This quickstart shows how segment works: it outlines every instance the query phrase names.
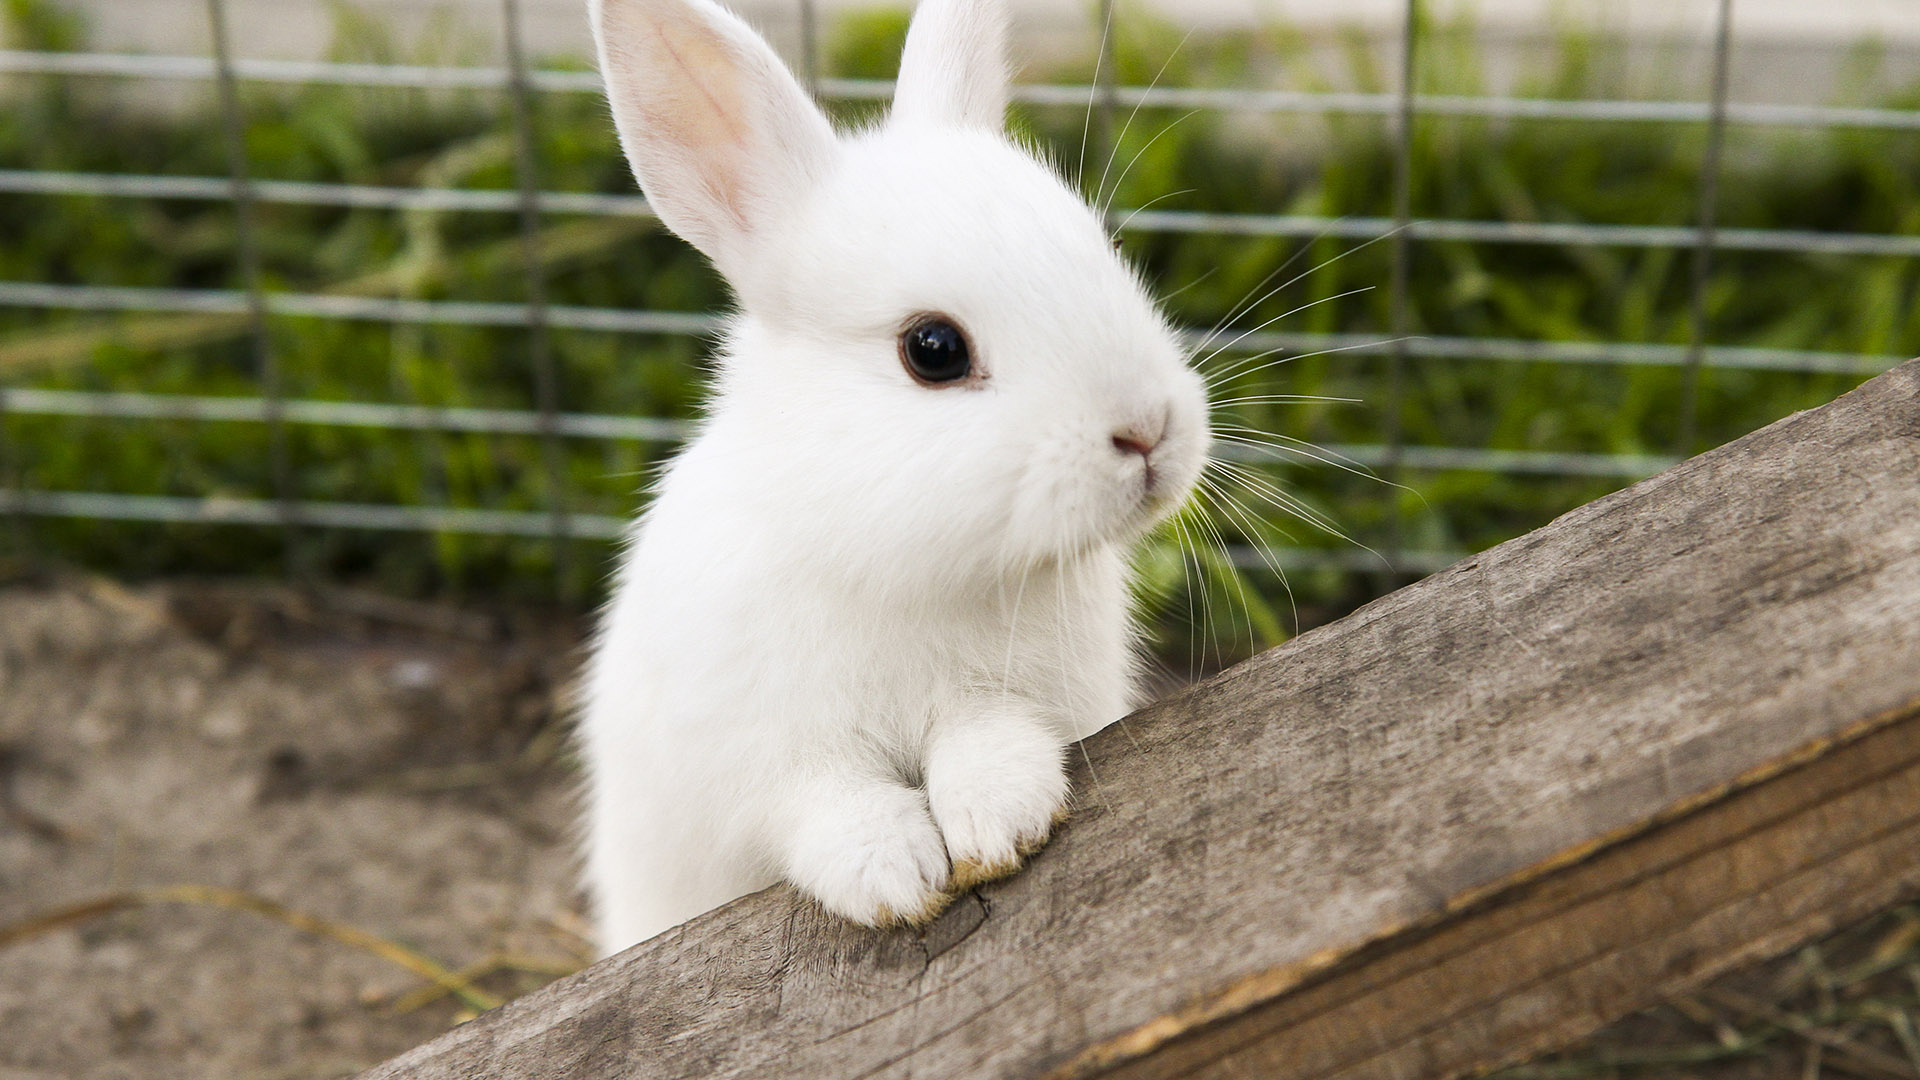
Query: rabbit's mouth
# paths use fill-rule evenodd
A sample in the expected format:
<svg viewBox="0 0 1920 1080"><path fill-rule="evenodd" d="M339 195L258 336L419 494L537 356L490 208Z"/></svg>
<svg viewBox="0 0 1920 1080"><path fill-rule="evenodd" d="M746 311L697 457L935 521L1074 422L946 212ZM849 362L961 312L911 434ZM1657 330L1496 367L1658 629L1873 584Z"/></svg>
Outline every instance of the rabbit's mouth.
<svg viewBox="0 0 1920 1080"><path fill-rule="evenodd" d="M1163 473L1149 477L1147 487L1141 499L1138 515L1142 520L1143 527L1150 527L1177 510L1188 494L1189 485L1171 483L1165 479Z"/></svg>
<svg viewBox="0 0 1920 1080"><path fill-rule="evenodd" d="M1181 471L1170 462L1150 460L1142 467L1137 497L1126 525L1127 531L1137 533L1144 532L1175 511L1186 498L1192 485L1181 478Z"/></svg>
<svg viewBox="0 0 1920 1080"><path fill-rule="evenodd" d="M1129 457L1137 457L1138 494L1135 515L1144 518L1149 525L1176 509L1185 498L1193 485L1192 469L1187 466L1186 441L1169 432L1168 437L1157 441L1158 445L1147 447L1126 444L1116 435L1116 447Z"/></svg>
<svg viewBox="0 0 1920 1080"><path fill-rule="evenodd" d="M1185 485L1176 482L1173 477L1178 470L1169 468L1170 463L1178 460L1179 442L1173 429L1171 407L1148 421L1130 424L1116 429L1111 436L1112 446L1129 470L1137 469L1140 512L1156 517Z"/></svg>
<svg viewBox="0 0 1920 1080"><path fill-rule="evenodd" d="M1186 485L1175 483L1169 479L1164 467L1149 465L1145 471L1142 501L1145 508L1152 512L1157 513L1170 508L1184 496Z"/></svg>
<svg viewBox="0 0 1920 1080"><path fill-rule="evenodd" d="M1140 512L1154 517L1166 509L1168 504L1174 500L1181 485L1174 482L1165 463L1149 460L1142 466L1139 494Z"/></svg>

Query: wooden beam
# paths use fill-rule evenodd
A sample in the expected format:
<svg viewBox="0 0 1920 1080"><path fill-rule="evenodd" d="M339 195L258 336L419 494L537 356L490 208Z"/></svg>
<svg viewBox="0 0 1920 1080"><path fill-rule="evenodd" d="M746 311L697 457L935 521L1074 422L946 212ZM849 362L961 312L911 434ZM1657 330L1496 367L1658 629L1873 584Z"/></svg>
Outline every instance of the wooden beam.
<svg viewBox="0 0 1920 1080"><path fill-rule="evenodd" d="M746 898L484 1017L365 1075L369 1078L876 1077L1450 1077L1545 1050L1745 960L1775 953L1920 890L1920 360L1852 392L1587 506L1143 711L1086 742L1075 815L1022 875L977 890L924 931L871 932L836 923L784 887Z"/></svg>

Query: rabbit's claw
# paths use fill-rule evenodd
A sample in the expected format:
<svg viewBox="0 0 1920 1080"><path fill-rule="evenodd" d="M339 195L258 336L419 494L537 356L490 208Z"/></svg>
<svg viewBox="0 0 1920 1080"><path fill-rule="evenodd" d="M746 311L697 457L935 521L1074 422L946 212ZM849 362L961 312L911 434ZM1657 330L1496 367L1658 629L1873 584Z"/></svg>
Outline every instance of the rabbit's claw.
<svg viewBox="0 0 1920 1080"><path fill-rule="evenodd" d="M950 860L949 889L958 893L1017 872L1026 857L1044 846L1059 815L1063 814L1069 788L1057 744L1043 730L1028 725L990 724L939 740L928 760L928 794L933 817L941 831Z"/></svg>

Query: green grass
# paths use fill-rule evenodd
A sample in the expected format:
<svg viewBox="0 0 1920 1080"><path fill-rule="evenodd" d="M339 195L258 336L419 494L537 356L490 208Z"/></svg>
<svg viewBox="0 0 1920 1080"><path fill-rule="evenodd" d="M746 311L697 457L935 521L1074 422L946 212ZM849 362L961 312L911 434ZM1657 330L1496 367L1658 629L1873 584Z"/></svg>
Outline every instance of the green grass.
<svg viewBox="0 0 1920 1080"><path fill-rule="evenodd" d="M1705 139L1698 125L1422 119L1414 135L1413 209L1417 218L1691 225ZM1253 213L1380 217L1390 210L1392 151L1380 118L1192 115L1147 108L1119 136L1115 206ZM1411 323L1418 334L1630 343L1686 343L1690 264L1686 251L1419 243L1413 248ZM510 189L516 184L506 103L499 93L245 85L250 163L257 178ZM1472 358L1413 362L1406 371L1401 426L1411 444L1637 454L1675 450L1685 373L1672 368L1556 365ZM275 289L434 299L520 301L526 285L513 215L261 206L265 274ZM232 208L216 203L79 197L0 196L0 280L237 288ZM292 397L527 408L535 382L524 330L274 319L271 344ZM1389 244L1259 238L1129 233L1125 245L1186 324L1213 326L1288 258L1311 274L1234 320L1247 327L1300 308L1275 329L1389 336ZM1726 226L1913 234L1920 225L1920 133L1735 129L1729 138L1719 220ZM1884 355L1920 352L1914 259L1721 253L1707 290L1711 343ZM0 308L0 379L16 386L242 395L257 390L244 319L157 314L100 315ZM262 426L10 417L4 428L18 472L32 488L261 498L272 491ZM541 510L550 496L537 439L295 426L289 436L300 498ZM1284 467L1268 475L1364 545L1436 550L1481 548L1529 529L1623 481L1407 471L1400 488L1326 467ZM16 77L0 85L0 167L223 176L223 142L209 90L159 114L132 111L95 80ZM535 540L304 530L295 557L306 571L417 593L549 597L556 572L550 547ZM546 216L542 241L550 298L566 304L706 311L726 302L721 284L689 248L645 222ZM276 530L44 520L25 523L30 551L124 575L279 573L287 558ZM1233 657L1291 631L1294 615L1279 583L1161 548L1146 560L1169 654ZM689 417L700 399L704 342L684 338L555 331L566 410ZM1387 424L1386 360L1327 354L1227 381L1221 395L1308 394L1362 401L1240 407L1231 422L1322 443L1379 443ZM1120 83L1191 85L1246 85L1253 71L1293 71L1291 86L1314 87L1298 38L1284 31L1191 40L1142 18L1122 19L1116 45ZM539 168L547 190L630 192L602 104L589 94L546 94L537 101ZM1698 451L1830 398L1860 381L1854 376L1712 370L1700 382ZM576 511L630 514L643 479L670 447L574 441L565 448L565 484ZM1527 77L1526 94L1570 98L1692 93L1691 86L1626 86L1607 47L1570 30ZM410 52L345 7L331 55L347 61L485 62L451 27ZM883 11L842 19L827 49L832 72L890 76L904 18ZM1429 27L1422 90L1470 94L1483 89L1470 25ZM1393 579L1326 571L1291 575L1293 600L1308 623L1344 611ZM4 0L8 36L17 47L83 48L85 28L44 0ZM1078 109L1025 109L1015 123L1062 161L1075 161L1087 116ZM1339 549L1348 541L1264 510L1256 523L1215 514L1221 535ZM571 565L573 595L593 596L609 552L583 543ZM1380 90L1391 80L1356 46L1346 81ZM1027 77L1085 81L1087 64ZM1109 154L1090 150L1089 185Z"/></svg>

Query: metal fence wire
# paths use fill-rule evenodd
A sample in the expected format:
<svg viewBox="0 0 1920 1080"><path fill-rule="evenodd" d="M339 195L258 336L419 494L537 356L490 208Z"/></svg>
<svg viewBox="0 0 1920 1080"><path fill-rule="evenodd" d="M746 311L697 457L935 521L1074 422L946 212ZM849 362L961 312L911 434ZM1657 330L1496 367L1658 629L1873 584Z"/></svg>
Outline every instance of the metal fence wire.
<svg viewBox="0 0 1920 1080"><path fill-rule="evenodd" d="M560 461L562 439L673 443L686 433L679 420L561 411L563 373L547 336L555 329L613 334L710 335L719 323L715 314L549 303L538 248L544 215L649 216L644 197L543 189L534 130L540 95L599 94L600 78L589 72L532 69L525 56L517 0L501 0L506 67L456 67L247 59L232 55L224 0L207 0L212 56L0 50L0 74L214 83L226 132L227 176L190 176L0 169L0 195L77 195L228 203L236 214L239 289L138 287L0 280L0 306L56 311L218 313L249 319L258 394L217 397L0 386L0 509L16 519L42 515L121 521L219 523L288 531L327 528L471 533L542 538L554 545L562 580L572 543L618 537L627 519L577 510ZM1920 258L1920 236L1716 227L1716 201L1724 134L1734 126L1920 132L1920 111L1729 102L1728 70L1735 4L1717 0L1708 100L1583 100L1417 94L1422 0L1407 0L1401 22L1396 91L1380 93L1121 85L1021 85L1013 96L1022 103L1094 109L1094 129L1111 140L1116 111L1146 107L1280 114L1376 116L1390 122L1394 146L1391 208L1384 216L1340 218L1144 209L1114 215L1128 232L1368 240L1391 237L1391 332L1387 337L1260 330L1238 342L1246 350L1343 351L1387 360L1382 439L1326 449L1389 474L1410 469L1455 469L1507 474L1635 479L1675 461L1666 455L1515 451L1480 447L1409 445L1404 438L1404 369L1411 362L1468 359L1576 365L1663 365L1684 369L1691 387L1703 368L1862 374L1885 370L1902 357L1710 345L1706 291L1712 261L1725 252ZM1693 226L1415 219L1410 202L1415 126L1430 116L1705 126L1708 148ZM1409 264L1429 242L1674 249L1691 258L1688 343L1582 342L1409 335ZM510 190L384 186L254 179L246 159L243 83L500 90L510 110L517 183ZM434 301L271 290L261 275L255 208L264 204L518 214L526 265L524 302ZM524 328L535 409L456 408L291 398L284 392L268 324L283 317ZM545 511L313 501L300 499L287 457L286 428L303 425L529 436L541 440L548 500ZM6 444L9 415L259 423L269 430L272 488L255 499L30 489L21 478L21 447ZM1432 571L1465 553L1407 549L1396 535L1387 550L1234 550L1238 563L1369 571L1384 557L1400 572ZM891 84L821 76L813 0L795 0L805 55L795 66L825 99L885 100ZM1689 388L1678 402L1676 453L1694 445L1700 398ZM1094 19L1116 18L1109 1L1095 6Z"/></svg>

